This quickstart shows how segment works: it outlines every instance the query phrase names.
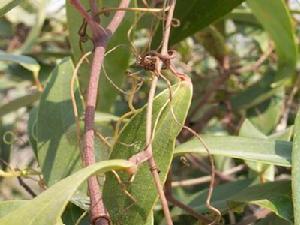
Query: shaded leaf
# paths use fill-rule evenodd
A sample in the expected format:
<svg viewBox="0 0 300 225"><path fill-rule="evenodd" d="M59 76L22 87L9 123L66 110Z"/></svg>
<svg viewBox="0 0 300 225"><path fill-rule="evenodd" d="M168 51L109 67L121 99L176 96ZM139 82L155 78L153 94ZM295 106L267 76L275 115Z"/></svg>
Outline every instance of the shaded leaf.
<svg viewBox="0 0 300 225"><path fill-rule="evenodd" d="M265 1L257 0L247 0L247 3L251 9L253 13L257 19L275 42L276 50L278 57L278 63L277 80L286 78L290 76L294 75L296 67L297 51L297 45L295 33L295 28L293 25L292 18L284 0L263 0Z"/></svg>
<svg viewBox="0 0 300 225"><path fill-rule="evenodd" d="M277 182L272 182L251 186L243 190L237 194L231 197L230 200L236 202L241 202L249 204L253 204L261 206L261 207L269 209L277 215L289 221L293 221L293 209L291 195L291 181L275 181Z"/></svg>
<svg viewBox="0 0 300 225"><path fill-rule="evenodd" d="M274 83L274 78L275 72L273 71L267 71L260 80L256 83L241 91L235 95L230 98L230 103L233 109L233 110L238 111L246 110L255 106L269 99L281 89L281 87L272 88L272 84Z"/></svg>
<svg viewBox="0 0 300 225"><path fill-rule="evenodd" d="M277 93L268 100L263 102L260 104L251 109L247 111L247 116L256 127L265 134L270 134L276 127L281 117L283 106L284 108L284 91L283 87L278 89Z"/></svg>
<svg viewBox="0 0 300 225"><path fill-rule="evenodd" d="M41 167L44 178L48 185L51 185L63 178L69 175L80 167L81 163L80 154L80 150L78 147L76 137L68 135L67 131L75 122L73 110L70 93L70 82L74 68L70 58L65 58L53 71L41 97L38 113L37 128L38 154L37 155L39 163ZM75 88L75 94L77 106L79 111L80 116L83 110L82 102L80 100L78 88Z"/></svg>
<svg viewBox="0 0 300 225"><path fill-rule="evenodd" d="M289 221L283 219L279 217L274 214L272 214L270 215L265 218L261 220L257 223L254 225L292 225L292 223L288 222Z"/></svg>
<svg viewBox="0 0 300 225"><path fill-rule="evenodd" d="M17 63L19 64L28 70L32 71L34 73L38 73L40 69L40 66L36 60L31 57L22 55L11 54L0 50L0 61L7 61Z"/></svg>
<svg viewBox="0 0 300 225"><path fill-rule="evenodd" d="M289 142L283 141L265 140L256 138L252 138L229 136L203 136L203 139L208 146L210 151L210 154L215 155L220 155L234 158L238 158L246 160L259 162L267 164L272 164L287 167L291 167L291 154L292 144ZM176 155L188 153L197 153L207 155L206 151L202 144L197 140L194 139L178 146L175 150Z"/></svg>
<svg viewBox="0 0 300 225"><path fill-rule="evenodd" d="M133 166L130 162L122 160L111 160L109 161L104 161L85 168L78 171L72 175L62 180L51 187L35 198L35 199L26 201L21 207L17 208L4 216L0 220L0 225L54 225L60 221L61 214L62 214L69 200L78 188L87 178L95 173L104 173L111 170L127 169Z"/></svg>
<svg viewBox="0 0 300 225"><path fill-rule="evenodd" d="M0 4L0 17L1 17L9 11L21 3L22 0L2 0Z"/></svg>
<svg viewBox="0 0 300 225"><path fill-rule="evenodd" d="M252 180L248 179L246 180L239 180L216 186L214 189L211 201L211 204L218 209L223 212L227 211L229 208L227 204L227 202L230 198L244 189L251 185L252 181ZM182 198L178 197L176 198L179 200L183 202L190 207L191 207L195 210L200 213L204 213L209 211L205 203L206 197L207 199L208 189L201 191L190 196ZM188 213L183 210L177 208L172 211L172 215L182 215Z"/></svg>
<svg viewBox="0 0 300 225"><path fill-rule="evenodd" d="M178 0L175 7L174 17L180 20L180 26L172 28L170 39L170 45L176 44L185 38L197 32L211 24L217 20L223 17L227 14L234 8L241 4L245 0L232 0L224 4L224 0L213 0L215 1L207 0L190 0L188 3L184 0ZM161 26L154 38L153 43L154 46L158 46L161 39Z"/></svg>
<svg viewBox="0 0 300 225"><path fill-rule="evenodd" d="M169 102L169 90L164 91L156 97L153 103L153 123L157 122L153 144L153 154L160 172L161 182L164 182L171 163L176 137L181 129L181 126L176 122L170 109L171 104L177 119L180 123L184 122L190 104L192 92L192 88L190 82L181 82L172 87L173 93L173 97L171 102ZM120 188L120 186L113 175L108 175L105 182L103 190L103 195L105 204L110 214L115 225L119 224L126 225L138 224L140 225L145 224L151 213L157 198L157 193L147 162L140 166L138 173L135 176L134 181L128 185L126 189L133 197L137 202L133 202ZM126 159L137 153L145 149L145 133L146 107L145 107L133 117L122 131L116 144L114 147L110 157L111 159L120 158ZM121 174L120 176L124 181L128 180L128 176Z"/></svg>

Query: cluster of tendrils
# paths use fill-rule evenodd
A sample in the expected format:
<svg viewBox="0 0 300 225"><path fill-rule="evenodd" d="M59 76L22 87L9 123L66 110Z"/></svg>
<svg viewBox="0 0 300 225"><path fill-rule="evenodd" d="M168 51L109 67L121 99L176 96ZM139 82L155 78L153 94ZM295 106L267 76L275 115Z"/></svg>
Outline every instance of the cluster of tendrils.
<svg viewBox="0 0 300 225"><path fill-rule="evenodd" d="M169 70L176 76L182 80L186 80L187 78L186 74L179 73L171 63L172 59L176 58L176 51L174 50L168 50L167 55L164 55L156 51L152 50L144 54L145 55L138 56L136 62L137 66L141 67L145 70L154 72L157 76L161 76L161 70ZM161 69L159 69L159 65L160 61L162 64Z"/></svg>

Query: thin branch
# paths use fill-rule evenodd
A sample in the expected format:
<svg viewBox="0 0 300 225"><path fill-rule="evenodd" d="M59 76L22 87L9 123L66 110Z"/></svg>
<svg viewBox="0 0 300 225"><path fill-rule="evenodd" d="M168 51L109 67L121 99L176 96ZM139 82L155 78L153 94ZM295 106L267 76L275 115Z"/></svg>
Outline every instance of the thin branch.
<svg viewBox="0 0 300 225"><path fill-rule="evenodd" d="M172 193L171 177L172 178L170 171L165 185L165 193L166 197L168 200L170 202L175 206L184 210L193 216L200 221L201 221L207 224L211 223L212 221L204 216L205 215L202 215L197 212L192 208L188 206L174 198L173 194Z"/></svg>
<svg viewBox="0 0 300 225"><path fill-rule="evenodd" d="M70 0L70 2L78 11L86 21L91 30L95 49L91 68L89 84L86 99L85 122L84 149L83 158L85 166L87 166L95 163L94 142L94 127L95 109L98 92L98 86L101 68L104 60L105 50L108 40L118 27L123 19L126 12L116 12L112 20L105 30L99 23L99 19L96 16L98 10L97 9L96 0L89 0L93 16L90 16L79 0ZM91 215L92 223L96 225L109 225L110 221L109 216L102 200L102 194L96 176L93 176L88 179L88 187L91 204ZM120 4L121 9L129 6L129 0L122 0Z"/></svg>
<svg viewBox="0 0 300 225"><path fill-rule="evenodd" d="M176 181L172 182L172 187L176 187L181 186L181 187L186 186L192 186L201 184L206 183L211 181L211 176L202 176L202 177L191 179L184 180L178 181ZM232 175L241 171L245 169L245 165L241 164L241 165L234 167L220 174L227 176Z"/></svg>
<svg viewBox="0 0 300 225"><path fill-rule="evenodd" d="M272 44L270 43L268 48L260 57L254 64L243 67L236 70L234 71L239 74L249 72L254 72L258 70L258 69L272 53L274 49Z"/></svg>
<svg viewBox="0 0 300 225"><path fill-rule="evenodd" d="M35 192L32 190L30 186L28 186L21 176L17 176L17 179L19 183L24 189L26 192L30 194L33 198L37 196Z"/></svg>

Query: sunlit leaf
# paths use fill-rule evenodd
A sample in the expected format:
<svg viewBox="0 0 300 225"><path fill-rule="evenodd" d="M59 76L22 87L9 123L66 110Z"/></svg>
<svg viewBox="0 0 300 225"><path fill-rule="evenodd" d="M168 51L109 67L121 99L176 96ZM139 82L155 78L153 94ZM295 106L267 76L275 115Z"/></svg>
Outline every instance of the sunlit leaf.
<svg viewBox="0 0 300 225"><path fill-rule="evenodd" d="M64 179L54 185L45 191L37 197L35 199L26 201L26 203L22 204L22 207L18 207L14 210L12 210L4 216L0 218L0 225L56 225L60 220L62 214L69 200L81 184L90 176L96 173L104 173L108 171L113 170L127 169L133 166L132 164L127 161L121 160L111 160L109 161L103 161L83 169Z"/></svg>
<svg viewBox="0 0 300 225"><path fill-rule="evenodd" d="M220 155L234 158L238 158L251 161L261 162L261 163L278 165L286 167L291 167L291 155L292 145L290 142L282 141L266 140L255 138L250 138L230 136L203 136L203 141L207 144L212 155ZM175 150L175 154L178 155L188 153L197 153L207 155L206 151L203 145L198 140L194 139L178 146Z"/></svg>

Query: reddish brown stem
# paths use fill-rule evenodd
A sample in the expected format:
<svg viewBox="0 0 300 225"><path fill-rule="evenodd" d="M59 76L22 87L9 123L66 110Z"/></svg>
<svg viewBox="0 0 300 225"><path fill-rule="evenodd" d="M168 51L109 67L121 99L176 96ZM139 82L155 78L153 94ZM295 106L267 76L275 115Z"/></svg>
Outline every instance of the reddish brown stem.
<svg viewBox="0 0 300 225"><path fill-rule="evenodd" d="M107 42L110 37L117 29L124 17L125 13L121 11L116 12L110 24L105 29L99 24L99 20L96 16L96 10L97 6L95 0L90 0L90 4L93 16L90 16L81 4L79 0L70 0L70 2L79 12L86 21L91 30L95 49L91 68L89 84L86 99L85 122L85 128L83 156L84 165L88 166L95 163L94 142L94 125L95 109L98 92L98 86L101 69L104 59L105 50ZM91 204L91 219L94 225L110 225L110 220L102 200L102 196L98 182L97 177L93 176L88 179L88 187ZM120 7L125 8L129 6L129 0L124 0L120 3Z"/></svg>

